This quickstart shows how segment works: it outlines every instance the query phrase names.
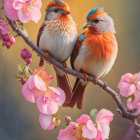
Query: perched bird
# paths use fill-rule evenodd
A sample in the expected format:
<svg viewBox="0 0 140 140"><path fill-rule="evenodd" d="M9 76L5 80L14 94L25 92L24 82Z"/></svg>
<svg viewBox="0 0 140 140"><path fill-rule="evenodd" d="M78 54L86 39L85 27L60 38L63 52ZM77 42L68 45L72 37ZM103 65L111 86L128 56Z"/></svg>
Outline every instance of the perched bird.
<svg viewBox="0 0 140 140"><path fill-rule="evenodd" d="M71 62L72 68L76 70L84 73L85 77L86 80L87 78L88 74L92 75L98 78L105 76L111 69L114 63L117 56L118 48L117 42L115 36L115 32L114 23L111 17L105 12L104 12L102 8L98 8L91 10L87 16L87 23L84 24L83 29L88 28L86 32L85 32L79 37L71 56ZM68 106L73 107L77 102L77 107L82 110L84 99L84 91L87 84L87 82L83 80L77 79L75 83L75 85L73 89L73 96L71 102Z"/></svg>
<svg viewBox="0 0 140 140"><path fill-rule="evenodd" d="M76 25L70 14L69 7L67 4L60 0L55 0L48 5L46 9L46 15L43 24L41 25L37 39L37 44L39 47L41 49L46 52L46 56L52 55L50 56L54 57L57 60L65 64L65 62L71 55L73 49L77 40L77 30ZM65 104L69 102L70 102L72 94L72 89L68 79L68 76L62 71L54 66L54 68L56 72L57 82L58 86L64 90L66 95L66 100ZM41 66L42 66L44 61L41 58L40 65Z"/></svg>

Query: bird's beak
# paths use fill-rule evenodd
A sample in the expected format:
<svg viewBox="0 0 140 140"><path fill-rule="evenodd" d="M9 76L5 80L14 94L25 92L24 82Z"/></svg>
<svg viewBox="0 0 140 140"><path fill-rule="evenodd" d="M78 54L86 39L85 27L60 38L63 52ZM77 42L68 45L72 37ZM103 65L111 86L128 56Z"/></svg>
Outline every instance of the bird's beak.
<svg viewBox="0 0 140 140"><path fill-rule="evenodd" d="M91 26L88 22L84 24L83 29L83 30Z"/></svg>
<svg viewBox="0 0 140 140"><path fill-rule="evenodd" d="M71 12L67 10L65 10L64 13L66 15L71 14Z"/></svg>

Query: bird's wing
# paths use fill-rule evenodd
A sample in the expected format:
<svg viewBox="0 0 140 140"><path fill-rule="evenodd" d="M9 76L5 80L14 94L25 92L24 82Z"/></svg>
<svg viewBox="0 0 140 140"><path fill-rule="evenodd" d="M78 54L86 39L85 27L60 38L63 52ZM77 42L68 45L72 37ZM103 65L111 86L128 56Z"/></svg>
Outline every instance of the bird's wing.
<svg viewBox="0 0 140 140"><path fill-rule="evenodd" d="M40 28L39 31L38 35L37 36L37 45L39 48L39 41L43 30L46 25L43 23Z"/></svg>
<svg viewBox="0 0 140 140"><path fill-rule="evenodd" d="M40 28L39 31L38 35L37 36L37 45L39 48L39 41L43 30L46 25L43 23ZM40 67L44 65L44 61L43 58L40 58L40 62L39 65Z"/></svg>
<svg viewBox="0 0 140 140"><path fill-rule="evenodd" d="M71 65L74 70L74 62L76 58L78 55L80 48L81 47L83 42L84 42L85 38L85 31L84 33L80 35L76 43L71 56Z"/></svg>

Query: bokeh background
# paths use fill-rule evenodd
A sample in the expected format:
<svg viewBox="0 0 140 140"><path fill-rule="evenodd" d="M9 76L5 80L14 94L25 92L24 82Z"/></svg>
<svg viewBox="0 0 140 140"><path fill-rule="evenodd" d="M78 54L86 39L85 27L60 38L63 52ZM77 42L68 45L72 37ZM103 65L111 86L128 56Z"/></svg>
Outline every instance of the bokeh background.
<svg viewBox="0 0 140 140"><path fill-rule="evenodd" d="M19 36L17 42L12 48L8 50L3 47L0 47L0 140L56 140L59 130L58 128L52 131L45 131L41 129L39 123L38 119L39 113L35 105L30 103L25 100L21 93L21 89L22 87L19 81L15 77L18 73L17 68L17 64L24 63L20 56L21 49L25 47L29 48ZM71 8L72 15L77 25L78 30L79 34L83 32L82 27L85 21L86 14L93 8L98 7L104 7L106 12L114 19L116 29L117 33L116 35L119 46L119 51L117 59L115 65L111 71L103 80L107 82L114 90L118 91L117 86L120 79L121 75L127 72L135 73L140 71L140 7L140 0L64 0L69 4ZM71 109L67 108L60 108L59 112L62 116L62 120L66 114L70 115L74 120L84 113L88 114L93 107L98 109L105 108L110 110L114 112L115 116L113 121L111 124L110 140L136 140L134 132L129 138L125 138L124 135L131 127L131 122L120 117L116 110L117 106L110 96L101 89L93 84L89 84L86 90L85 105L83 110L81 111L76 108ZM36 37L40 26L43 20L45 12L45 7L51 0L42 0L43 4L42 9L42 18L37 24L30 22L24 25L28 32L31 39L36 43ZM38 68L39 57L33 52L33 60L32 69ZM48 73L55 75L51 65L45 63L45 67L47 68ZM73 85L75 78L71 76L69 76ZM4 17L4 13L0 10L0 16ZM51 86L56 86L55 79ZM63 128L65 127L64 121L60 128ZM0 8L3 5L0 0ZM133 129L130 130L133 132Z"/></svg>

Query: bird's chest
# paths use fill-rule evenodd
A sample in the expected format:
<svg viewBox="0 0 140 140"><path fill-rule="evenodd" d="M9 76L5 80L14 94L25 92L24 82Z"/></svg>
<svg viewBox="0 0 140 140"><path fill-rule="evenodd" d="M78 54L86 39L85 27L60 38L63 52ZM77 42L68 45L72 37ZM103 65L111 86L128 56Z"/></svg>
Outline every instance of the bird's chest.
<svg viewBox="0 0 140 140"><path fill-rule="evenodd" d="M63 29L60 28L62 27L56 26L47 26L43 31L40 38L39 45L39 46L42 50L47 51L55 58L59 61L65 61L70 55L73 49L74 45L76 41L76 35L77 37L76 30L74 33L74 31L69 32Z"/></svg>
<svg viewBox="0 0 140 140"><path fill-rule="evenodd" d="M75 67L79 69L78 70L82 69L86 72L90 74L94 75L98 77L100 77L105 74L108 73L115 61L117 54L117 44L115 36L112 34L107 34L109 35L93 36L95 35L89 36L87 37L81 47L78 55L75 61Z"/></svg>

